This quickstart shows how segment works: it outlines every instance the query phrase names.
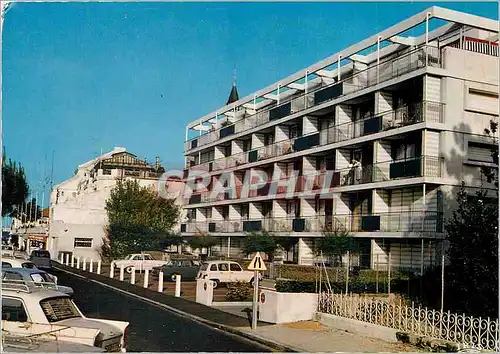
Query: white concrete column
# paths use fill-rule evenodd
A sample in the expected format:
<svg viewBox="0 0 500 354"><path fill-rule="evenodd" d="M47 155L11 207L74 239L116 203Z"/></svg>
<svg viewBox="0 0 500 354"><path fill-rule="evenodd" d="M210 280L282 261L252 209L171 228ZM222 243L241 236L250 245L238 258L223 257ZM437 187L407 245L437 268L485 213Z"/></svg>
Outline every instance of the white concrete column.
<svg viewBox="0 0 500 354"><path fill-rule="evenodd" d="M122 267L124 266L120 267L120 271L119 280L122 281L124 280L124 267Z"/></svg>
<svg viewBox="0 0 500 354"><path fill-rule="evenodd" d="M65 257L65 265L67 265L68 267L69 263L69 254L66 254Z"/></svg>
<svg viewBox="0 0 500 354"><path fill-rule="evenodd" d="M83 258L82 265L82 270L86 271L86 258Z"/></svg>
<svg viewBox="0 0 500 354"><path fill-rule="evenodd" d="M80 257L77 257L77 261L76 266L77 269L80 269Z"/></svg>
<svg viewBox="0 0 500 354"><path fill-rule="evenodd" d="M136 272L136 268L134 267L132 267L131 278L130 282L133 286L135 284Z"/></svg>
<svg viewBox="0 0 500 354"><path fill-rule="evenodd" d="M75 258L73 254L71 257L71 267L74 267L75 262Z"/></svg>
<svg viewBox="0 0 500 354"><path fill-rule="evenodd" d="M145 269L143 284L144 289L145 288L148 288L149 274L149 269Z"/></svg>
<svg viewBox="0 0 500 354"><path fill-rule="evenodd" d="M93 259L90 259L89 268L89 272L92 273L93 273Z"/></svg>
<svg viewBox="0 0 500 354"><path fill-rule="evenodd" d="M180 297L181 289L181 275L176 275L176 279L175 293L175 297Z"/></svg>
<svg viewBox="0 0 500 354"><path fill-rule="evenodd" d="M164 293L163 292L163 271L160 271L159 273L158 288L158 292Z"/></svg>
<svg viewBox="0 0 500 354"><path fill-rule="evenodd" d="M110 266L110 272L109 277L112 278L114 277L114 272L115 264L112 262Z"/></svg>
<svg viewBox="0 0 500 354"><path fill-rule="evenodd" d="M60 258L60 263L63 264L64 264L64 255L65 254L61 253Z"/></svg>
<svg viewBox="0 0 500 354"><path fill-rule="evenodd" d="M100 259L97 263L97 274L101 274L101 261Z"/></svg>

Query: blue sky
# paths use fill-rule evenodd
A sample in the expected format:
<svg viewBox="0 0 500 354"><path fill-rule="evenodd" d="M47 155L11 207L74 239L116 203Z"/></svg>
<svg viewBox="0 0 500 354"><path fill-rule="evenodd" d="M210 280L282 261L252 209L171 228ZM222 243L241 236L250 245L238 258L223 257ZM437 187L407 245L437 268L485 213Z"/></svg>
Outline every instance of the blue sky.
<svg viewBox="0 0 500 354"><path fill-rule="evenodd" d="M498 19L498 3L433 3L429 2L403 3L331 3L17 3L6 15L3 34L3 122L4 144L8 157L21 162L25 167L32 187L45 176L50 176L52 151L55 150L54 183L70 177L78 165L116 146L123 146L140 157L152 161L158 155L166 168L178 168L183 166L183 144L186 124L224 105L231 87L233 71L236 67L239 94L243 97L431 6L436 5Z"/></svg>

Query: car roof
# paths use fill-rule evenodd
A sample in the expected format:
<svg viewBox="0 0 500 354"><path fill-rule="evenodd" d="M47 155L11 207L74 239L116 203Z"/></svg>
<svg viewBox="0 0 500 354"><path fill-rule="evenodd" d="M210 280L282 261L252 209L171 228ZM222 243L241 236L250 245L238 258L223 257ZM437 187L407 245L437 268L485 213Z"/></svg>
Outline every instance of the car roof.
<svg viewBox="0 0 500 354"><path fill-rule="evenodd" d="M39 269L25 268L11 267L13 268L6 268L5 271L9 271L11 272L13 271L20 274L25 275L30 275L36 273L47 273L44 271Z"/></svg>
<svg viewBox="0 0 500 354"><path fill-rule="evenodd" d="M14 263L18 262L18 264L22 264L27 263L36 264L31 261L23 258L18 258L6 257L2 257L2 262Z"/></svg>
<svg viewBox="0 0 500 354"><path fill-rule="evenodd" d="M42 287L29 287L29 293L25 290L20 290L21 287L20 284L12 284L4 283L1 288L2 292L2 296L7 296L27 298L38 302L46 299L63 297L70 298L70 296L64 293ZM15 287L19 287L16 289Z"/></svg>
<svg viewBox="0 0 500 354"><path fill-rule="evenodd" d="M217 260L213 260L211 261L207 261L204 263L209 264L214 264L227 263L240 264L234 261Z"/></svg>

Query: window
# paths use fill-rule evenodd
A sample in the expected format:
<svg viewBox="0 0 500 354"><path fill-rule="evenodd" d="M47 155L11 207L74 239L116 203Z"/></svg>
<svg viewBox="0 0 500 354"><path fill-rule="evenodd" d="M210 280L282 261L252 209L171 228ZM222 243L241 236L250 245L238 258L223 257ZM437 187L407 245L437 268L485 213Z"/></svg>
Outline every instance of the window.
<svg viewBox="0 0 500 354"><path fill-rule="evenodd" d="M31 274L31 277L34 282L39 283L46 282L50 283L54 282L50 278L47 273L33 273L35 274Z"/></svg>
<svg viewBox="0 0 500 354"><path fill-rule="evenodd" d="M2 297L2 320L14 321L21 322L27 322L28 317L22 302L17 299L6 298Z"/></svg>
<svg viewBox="0 0 500 354"><path fill-rule="evenodd" d="M2 262L2 268L12 268L12 265L10 263L6 262Z"/></svg>
<svg viewBox="0 0 500 354"><path fill-rule="evenodd" d="M76 248L80 247L81 248L91 248L92 246L92 238L75 238L74 241L74 247Z"/></svg>
<svg viewBox="0 0 500 354"><path fill-rule="evenodd" d="M7 280L22 281L23 279L21 275L20 274L15 272L14 272L9 271L5 272L3 276L3 280Z"/></svg>
<svg viewBox="0 0 500 354"><path fill-rule="evenodd" d="M23 263L22 263L21 267L24 268L26 268L31 269L36 268L35 264L31 262L25 262Z"/></svg>
<svg viewBox="0 0 500 354"><path fill-rule="evenodd" d="M217 271L217 265L216 264L212 264L210 268L210 271Z"/></svg>
<svg viewBox="0 0 500 354"><path fill-rule="evenodd" d="M492 145L484 143L469 141L468 144L468 160L471 161L476 162L493 163L492 149Z"/></svg>
<svg viewBox="0 0 500 354"><path fill-rule="evenodd" d="M50 323L59 321L71 318L77 318L81 317L81 316L76 307L70 299L71 298L62 297L64 298L53 298L42 300L40 304L45 315L47 319Z"/></svg>
<svg viewBox="0 0 500 354"><path fill-rule="evenodd" d="M182 261L180 266L185 267L190 267L192 266L191 261L187 260L184 260Z"/></svg>
<svg viewBox="0 0 500 354"><path fill-rule="evenodd" d="M218 265L219 271L227 271L229 270L228 265L229 264L222 263Z"/></svg>
<svg viewBox="0 0 500 354"><path fill-rule="evenodd" d="M413 143L403 143L395 147L395 153L394 160L403 160L412 159L416 157L416 145Z"/></svg>
<svg viewBox="0 0 500 354"><path fill-rule="evenodd" d="M208 263L203 263L200 268L200 271L206 271L208 268Z"/></svg>
<svg viewBox="0 0 500 354"><path fill-rule="evenodd" d="M231 263L230 266L230 270L233 271L242 271L241 267L237 264L235 263Z"/></svg>
<svg viewBox="0 0 500 354"><path fill-rule="evenodd" d="M144 255L144 260L153 260L153 258L149 255Z"/></svg>
<svg viewBox="0 0 500 354"><path fill-rule="evenodd" d="M141 255L137 255L133 257L132 260L143 260L143 256Z"/></svg>

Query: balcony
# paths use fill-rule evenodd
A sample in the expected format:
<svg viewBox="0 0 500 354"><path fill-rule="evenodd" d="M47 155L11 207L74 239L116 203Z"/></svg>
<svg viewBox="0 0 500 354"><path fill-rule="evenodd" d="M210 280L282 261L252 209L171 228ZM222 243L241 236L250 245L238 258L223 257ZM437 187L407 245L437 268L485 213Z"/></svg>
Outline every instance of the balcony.
<svg viewBox="0 0 500 354"><path fill-rule="evenodd" d="M425 121L432 122L443 122L444 113L443 104L435 102L426 101L403 107L399 109L380 113L372 117L355 122L340 124L318 132L287 140L282 141L228 157L220 158L212 161L211 168L209 162L191 167L200 171L215 171L222 170L255 162L277 157L296 152L303 151L316 147L349 140L371 134L420 123Z"/></svg>
<svg viewBox="0 0 500 354"><path fill-rule="evenodd" d="M264 230L271 232L281 232L287 234L294 232L308 232L327 233L336 230L343 230L354 233L363 232L394 232L417 233L421 232L436 233L444 233L444 224L443 213L418 211L376 213L368 215L339 215L327 216L323 215L306 217L264 218L256 220L227 220L199 222L192 221L181 225L181 232L191 233L200 232L228 233L243 232L256 232Z"/></svg>
<svg viewBox="0 0 500 354"><path fill-rule="evenodd" d="M235 122L231 128L226 127L214 130L185 142L185 148L186 152L194 148L210 144L224 137L251 129L267 123L271 121L283 118L291 114L299 112L369 87L374 85L417 70L426 66L426 55L429 57L427 65L437 67L441 67L441 61L439 57L439 49L434 47L422 46L407 53L400 54L397 58L381 62L379 67L375 66L359 72L339 82L332 84L293 98L287 102L283 102L280 106L265 110L244 118ZM193 144L194 139L198 142Z"/></svg>

